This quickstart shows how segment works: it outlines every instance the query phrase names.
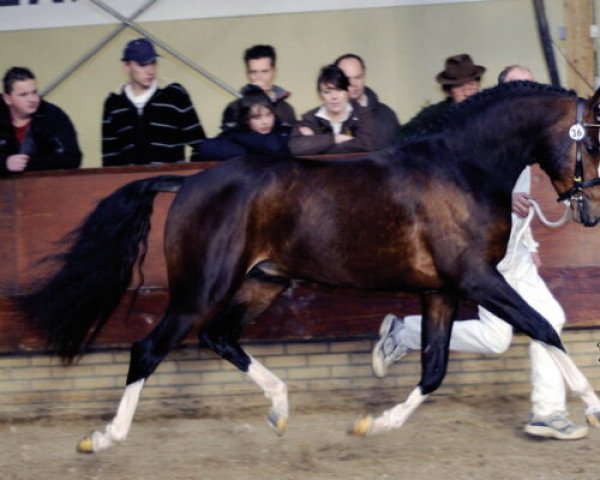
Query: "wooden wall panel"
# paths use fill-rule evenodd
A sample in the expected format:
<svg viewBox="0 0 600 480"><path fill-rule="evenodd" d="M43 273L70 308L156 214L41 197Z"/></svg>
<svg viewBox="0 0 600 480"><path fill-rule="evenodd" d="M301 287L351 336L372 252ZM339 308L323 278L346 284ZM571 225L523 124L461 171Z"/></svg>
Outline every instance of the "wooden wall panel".
<svg viewBox="0 0 600 480"><path fill-rule="evenodd" d="M13 293L23 288L41 269L32 267L39 258L56 251L56 241L77 225L97 201L129 181L159 174L173 173L190 174L211 165L183 164L174 166L95 169L66 172L33 173L9 179L0 179L0 251L0 283L4 292ZM408 294L395 295L331 289L304 283L296 283L246 330L244 339L265 341L373 337L384 314L393 311L401 315L419 312L418 297ZM600 285L600 230L570 223L558 229L548 229L534 219L534 234L541 244L542 274L567 312L569 327L600 327L596 298ZM173 194L160 194L155 203L148 253L144 266L146 281L135 302L131 315L127 318L126 313L132 300L130 291L98 339L98 347L125 346L149 332L160 319L167 302L165 267L162 251L162 231L167 210ZM7 294L0 298L0 352L27 351L44 349L44 342L17 314ZM563 211L555 202L556 196L544 174L536 166L533 171L533 193L549 217L557 219ZM461 312L461 318L471 318L475 313L474 305L467 302ZM193 335L187 340L194 341Z"/></svg>

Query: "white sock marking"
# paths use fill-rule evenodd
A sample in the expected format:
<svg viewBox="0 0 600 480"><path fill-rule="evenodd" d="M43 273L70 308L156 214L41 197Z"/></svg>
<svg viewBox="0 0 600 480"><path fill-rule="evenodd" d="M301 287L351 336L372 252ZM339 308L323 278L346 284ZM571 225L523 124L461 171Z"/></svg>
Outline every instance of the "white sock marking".
<svg viewBox="0 0 600 480"><path fill-rule="evenodd" d="M250 355L251 362L249 366L247 374L264 392L265 397L271 400L273 409L278 415L283 417L288 418L288 406L287 385L259 362Z"/></svg>
<svg viewBox="0 0 600 480"><path fill-rule="evenodd" d="M104 433L100 432L93 432L92 437L92 447L94 452L98 452L107 449L117 443L125 440L129 432L139 399L142 388L144 384L144 379L140 379L126 387L118 408L116 416L113 419L106 427Z"/></svg>
<svg viewBox="0 0 600 480"><path fill-rule="evenodd" d="M370 432L370 434L375 434L399 428L404 424L409 417L428 396L422 394L420 387L416 387L410 394L405 402L397 405L391 409L385 411L379 416L374 419Z"/></svg>

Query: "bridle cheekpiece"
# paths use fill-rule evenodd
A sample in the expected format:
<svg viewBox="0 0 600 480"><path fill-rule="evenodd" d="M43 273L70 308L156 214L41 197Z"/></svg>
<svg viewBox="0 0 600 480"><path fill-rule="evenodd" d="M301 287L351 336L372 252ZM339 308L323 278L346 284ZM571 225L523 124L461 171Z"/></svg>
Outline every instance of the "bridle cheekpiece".
<svg viewBox="0 0 600 480"><path fill-rule="evenodd" d="M583 197L582 199L583 189L591 187L600 184L600 178L598 177L584 182L583 172L582 147L586 134L586 128L600 128L600 124L596 123L587 123L583 121L583 114L585 107L585 101L581 98L577 98L576 111L576 123L569 128L569 136L576 144L576 155L575 170L573 178L574 185L568 190L559 195L557 201L572 200L577 201L579 208L582 208Z"/></svg>

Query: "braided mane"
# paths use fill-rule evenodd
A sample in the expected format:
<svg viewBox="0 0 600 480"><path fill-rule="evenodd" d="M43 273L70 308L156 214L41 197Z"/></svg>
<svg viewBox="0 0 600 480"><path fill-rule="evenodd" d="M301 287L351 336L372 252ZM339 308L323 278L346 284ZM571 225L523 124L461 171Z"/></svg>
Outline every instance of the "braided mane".
<svg viewBox="0 0 600 480"><path fill-rule="evenodd" d="M449 108L445 113L435 120L418 135L412 139L425 137L437 133L441 133L442 130L463 124L467 120L472 119L474 114L480 113L489 106L494 104L518 97L522 97L539 95L563 97L577 97L576 91L557 87L550 85L527 81L514 81L501 84L484 90Z"/></svg>

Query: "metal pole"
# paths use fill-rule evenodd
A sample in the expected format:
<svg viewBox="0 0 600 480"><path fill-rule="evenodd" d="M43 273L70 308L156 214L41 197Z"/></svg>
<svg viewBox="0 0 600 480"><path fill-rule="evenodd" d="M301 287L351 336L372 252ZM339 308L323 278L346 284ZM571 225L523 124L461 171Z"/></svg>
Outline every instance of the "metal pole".
<svg viewBox="0 0 600 480"><path fill-rule="evenodd" d="M539 35L543 50L552 85L560 88L560 80L552 46L552 42L545 13L544 0L533 0L533 4L537 22Z"/></svg>
<svg viewBox="0 0 600 480"><path fill-rule="evenodd" d="M236 97L241 97L240 93L235 89L224 82L187 57L186 57L178 52L170 46L146 30L122 15L118 11L98 0L91 0L94 4L141 34L185 64L231 94Z"/></svg>
<svg viewBox="0 0 600 480"><path fill-rule="evenodd" d="M58 77L41 91L41 97L46 96L75 71L86 62L128 26L125 22L121 24L99 42L96 46L83 55L68 68ZM140 8L133 13L129 20L133 20L144 12L153 4L158 0L148 0Z"/></svg>

